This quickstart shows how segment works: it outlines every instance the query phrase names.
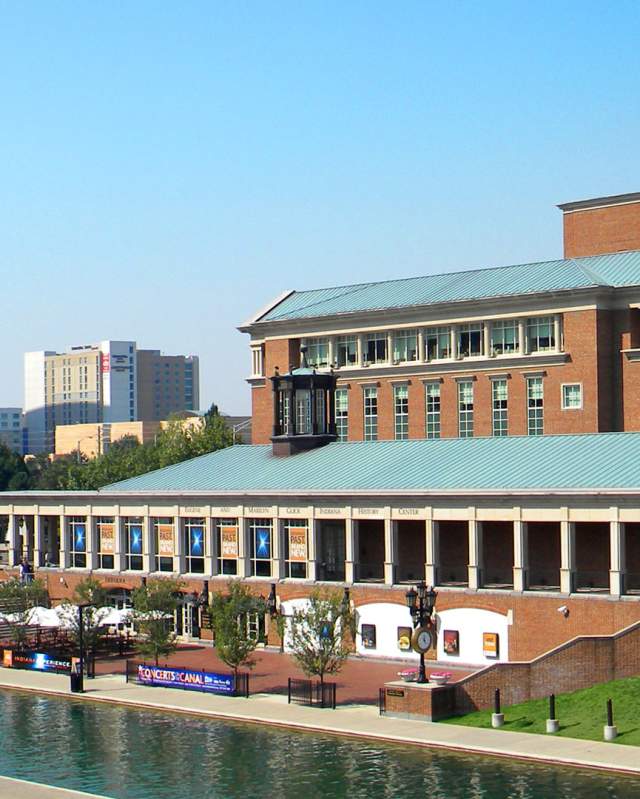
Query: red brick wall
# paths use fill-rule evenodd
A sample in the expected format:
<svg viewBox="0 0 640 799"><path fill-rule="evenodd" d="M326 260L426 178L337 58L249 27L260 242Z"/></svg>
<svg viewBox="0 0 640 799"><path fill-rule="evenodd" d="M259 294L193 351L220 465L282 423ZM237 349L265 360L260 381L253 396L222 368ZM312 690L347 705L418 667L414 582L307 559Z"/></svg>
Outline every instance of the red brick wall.
<svg viewBox="0 0 640 799"><path fill-rule="evenodd" d="M270 377L275 374L275 368L278 367L281 373L286 373L291 366L298 367L300 358L299 347L299 340L283 338L265 342L264 367L266 377L264 385L252 387L252 444L266 444L270 442L273 426L273 395Z"/></svg>
<svg viewBox="0 0 640 799"><path fill-rule="evenodd" d="M577 211L563 214L564 232L564 254L566 258L595 255L636 249L640 249L640 202L630 204Z"/></svg>

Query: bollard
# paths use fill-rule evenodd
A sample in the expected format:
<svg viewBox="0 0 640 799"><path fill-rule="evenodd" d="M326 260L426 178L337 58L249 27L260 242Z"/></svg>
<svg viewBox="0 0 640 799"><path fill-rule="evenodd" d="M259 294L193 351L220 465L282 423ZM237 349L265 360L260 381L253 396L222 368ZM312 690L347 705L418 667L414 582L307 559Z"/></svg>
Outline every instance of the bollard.
<svg viewBox="0 0 640 799"><path fill-rule="evenodd" d="M556 717L555 700L555 695L551 694L549 698L549 717L546 721L546 733L554 733L558 732L559 728L559 722Z"/></svg>
<svg viewBox="0 0 640 799"><path fill-rule="evenodd" d="M493 728L498 728L504 726L504 715L501 711L500 694L500 689L495 689L494 698L494 711L492 715L491 723Z"/></svg>
<svg viewBox="0 0 640 799"><path fill-rule="evenodd" d="M607 701L607 723L604 728L604 741L610 741L614 740L617 736L617 727L614 725L612 701L610 697Z"/></svg>

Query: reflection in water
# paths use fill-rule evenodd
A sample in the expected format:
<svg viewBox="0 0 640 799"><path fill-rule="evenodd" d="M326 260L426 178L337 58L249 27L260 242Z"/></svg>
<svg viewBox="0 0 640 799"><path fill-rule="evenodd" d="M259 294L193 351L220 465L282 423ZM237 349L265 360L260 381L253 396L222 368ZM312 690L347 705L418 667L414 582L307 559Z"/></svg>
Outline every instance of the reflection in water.
<svg viewBox="0 0 640 799"><path fill-rule="evenodd" d="M388 746L334 737L228 723L9 692L0 692L4 736L0 752L0 774L93 792L122 799L213 799L267 797L307 799L330 797L356 799L387 799L410 796L438 799L607 799L640 798L640 780L611 775L578 772L487 758L461 756L399 746Z"/></svg>

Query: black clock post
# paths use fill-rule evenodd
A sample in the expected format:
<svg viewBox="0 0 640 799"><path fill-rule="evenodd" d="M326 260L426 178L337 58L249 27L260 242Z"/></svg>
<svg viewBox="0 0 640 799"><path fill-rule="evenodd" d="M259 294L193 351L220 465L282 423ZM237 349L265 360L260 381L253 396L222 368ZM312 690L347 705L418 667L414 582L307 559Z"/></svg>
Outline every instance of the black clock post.
<svg viewBox="0 0 640 799"><path fill-rule="evenodd" d="M414 629L412 640L413 649L420 654L420 664L417 682L423 684L427 682L425 667L425 653L435 643L434 628L432 621L432 617L437 596L437 592L422 581L414 588L410 588L406 593L406 602L412 617Z"/></svg>

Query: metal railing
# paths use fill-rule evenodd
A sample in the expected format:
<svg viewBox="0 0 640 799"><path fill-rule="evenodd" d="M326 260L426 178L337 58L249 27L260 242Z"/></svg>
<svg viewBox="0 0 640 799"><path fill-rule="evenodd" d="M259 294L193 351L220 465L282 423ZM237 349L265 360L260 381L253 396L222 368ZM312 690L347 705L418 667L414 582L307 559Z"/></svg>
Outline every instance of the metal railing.
<svg viewBox="0 0 640 799"><path fill-rule="evenodd" d="M314 682L309 679L304 679L288 678L288 704L294 703L333 709L336 709L336 683L330 682Z"/></svg>

